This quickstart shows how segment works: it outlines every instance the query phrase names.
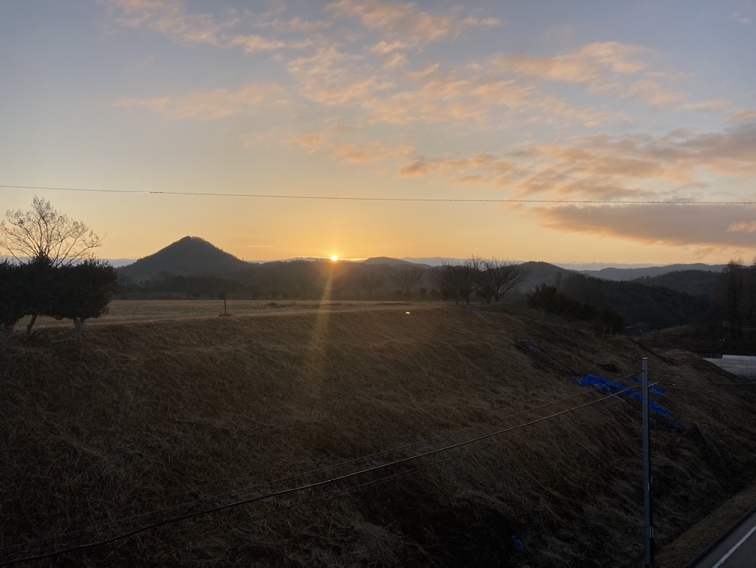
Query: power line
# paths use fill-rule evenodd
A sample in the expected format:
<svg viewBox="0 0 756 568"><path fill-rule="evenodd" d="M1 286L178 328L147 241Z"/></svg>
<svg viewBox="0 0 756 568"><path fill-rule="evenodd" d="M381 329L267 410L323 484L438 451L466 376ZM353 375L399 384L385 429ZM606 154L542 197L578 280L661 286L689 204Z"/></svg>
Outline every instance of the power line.
<svg viewBox="0 0 756 568"><path fill-rule="evenodd" d="M741 383L733 383L717 382L692 384L688 382L662 382L656 383L662 386L672 386L685 388L702 389L707 389L711 387L726 387L749 388L756 387L756 380L751 382Z"/></svg>
<svg viewBox="0 0 756 568"><path fill-rule="evenodd" d="M15 189L27 189L45 191L85 192L92 193L160 195L178 196L213 197L231 197L261 199L302 200L326 200L368 202L442 203L500 203L523 204L599 204L622 205L740 205L745 206L756 205L756 201L696 200L677 200L673 201L651 200L642 200L624 201L595 199L591 200L559 199L473 198L430 198L318 195L284 194L273 194L214 192L165 191L153 190L134 190L110 188L96 188L8 185L0 185L0 188Z"/></svg>
<svg viewBox="0 0 756 568"><path fill-rule="evenodd" d="M319 481L273 492L178 516L157 521L118 535L95 542L73 546L60 550L8 561L0 561L0 566L7 566L15 564L39 560L68 553L97 547L130 537L154 528L214 513L252 503L325 486L366 474L438 454L540 423L605 401L637 388L639 386L632 386L590 402L566 409L541 418L439 448L360 470Z"/></svg>
<svg viewBox="0 0 756 568"><path fill-rule="evenodd" d="M413 450L417 447L449 440L454 437L476 429L480 429L527 413L570 400L588 395L591 391L583 390L581 392L540 404L503 417L468 426L442 434L355 458L340 461L325 467L294 474L230 492L212 495L162 508L152 510L104 523L96 523L88 527L70 532L20 543L6 547L0 551L6 553L36 544L55 542L62 543L75 537L81 537L87 534L93 536L125 525L130 522L140 521L159 514L165 514L209 502L232 498L236 499L267 487L293 480L325 475L330 471L368 461L405 450Z"/></svg>

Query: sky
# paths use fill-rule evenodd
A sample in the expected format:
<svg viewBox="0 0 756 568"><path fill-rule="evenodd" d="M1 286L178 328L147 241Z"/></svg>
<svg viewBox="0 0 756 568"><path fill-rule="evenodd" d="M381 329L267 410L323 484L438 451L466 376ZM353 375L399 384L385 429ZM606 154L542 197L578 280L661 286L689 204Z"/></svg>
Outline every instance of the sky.
<svg viewBox="0 0 756 568"><path fill-rule="evenodd" d="M104 239L99 258L136 260L188 235L201 237L246 261L304 257L494 257L500 260L611 264L725 263L736 257L750 263L756 254L756 205L742 204L756 199L756 0L521 1L249 0L0 0L0 210L29 210L34 194L47 199L60 211L86 223Z"/></svg>

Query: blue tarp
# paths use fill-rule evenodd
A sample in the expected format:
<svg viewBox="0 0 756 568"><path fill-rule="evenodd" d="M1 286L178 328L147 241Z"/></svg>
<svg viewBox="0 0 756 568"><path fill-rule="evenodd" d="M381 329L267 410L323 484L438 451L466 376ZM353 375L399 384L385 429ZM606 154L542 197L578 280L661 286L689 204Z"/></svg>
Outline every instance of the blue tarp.
<svg viewBox="0 0 756 568"><path fill-rule="evenodd" d="M663 390L658 387L654 385L649 386L649 388L652 394L659 396L665 396L665 394ZM632 376L629 378L639 385L642 385L642 380L634 376Z"/></svg>
<svg viewBox="0 0 756 568"><path fill-rule="evenodd" d="M624 391L626 395L635 399L642 403L643 400L642 395L632 390L625 386L613 381L591 375L587 375L576 384L585 387L593 387L608 393L618 393ZM670 410L658 405L649 400L649 409L659 414L669 418L673 415Z"/></svg>

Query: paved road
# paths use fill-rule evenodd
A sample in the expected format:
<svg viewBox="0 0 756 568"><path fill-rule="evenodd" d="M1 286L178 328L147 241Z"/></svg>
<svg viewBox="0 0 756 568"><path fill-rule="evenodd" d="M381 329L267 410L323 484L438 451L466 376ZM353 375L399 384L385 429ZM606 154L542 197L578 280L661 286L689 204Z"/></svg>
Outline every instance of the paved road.
<svg viewBox="0 0 756 568"><path fill-rule="evenodd" d="M698 563L693 568L756 568L756 513L753 513L721 543Z"/></svg>

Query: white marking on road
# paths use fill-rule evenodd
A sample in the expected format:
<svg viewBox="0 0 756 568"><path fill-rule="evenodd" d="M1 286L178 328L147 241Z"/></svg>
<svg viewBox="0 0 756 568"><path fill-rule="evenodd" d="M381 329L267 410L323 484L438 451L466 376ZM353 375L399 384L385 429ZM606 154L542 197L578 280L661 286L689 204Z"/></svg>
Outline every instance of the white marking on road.
<svg viewBox="0 0 756 568"><path fill-rule="evenodd" d="M727 552L712 568L720 568L729 557L756 531L756 525L754 525L746 535Z"/></svg>

